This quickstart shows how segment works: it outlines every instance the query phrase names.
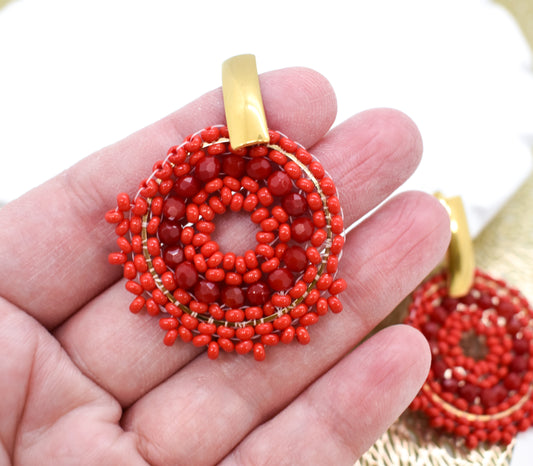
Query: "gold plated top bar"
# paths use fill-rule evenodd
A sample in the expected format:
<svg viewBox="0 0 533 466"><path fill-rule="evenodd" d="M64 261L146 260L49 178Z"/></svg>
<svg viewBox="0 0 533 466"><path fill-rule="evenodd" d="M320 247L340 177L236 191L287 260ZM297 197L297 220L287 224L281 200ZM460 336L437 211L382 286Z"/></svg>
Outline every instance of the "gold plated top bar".
<svg viewBox="0 0 533 466"><path fill-rule="evenodd" d="M468 229L468 225L463 203L459 196L446 198L441 194L437 192L436 196L447 210L450 216L450 225L452 234L447 256L449 279L449 295L452 297L461 297L467 294L471 288L474 280L475 264L475 260L472 240Z"/></svg>
<svg viewBox="0 0 533 466"><path fill-rule="evenodd" d="M222 66L222 85L225 111L231 146L236 149L251 145L269 143L268 128L261 95L257 70L255 56L248 54L233 57L225 61Z"/></svg>

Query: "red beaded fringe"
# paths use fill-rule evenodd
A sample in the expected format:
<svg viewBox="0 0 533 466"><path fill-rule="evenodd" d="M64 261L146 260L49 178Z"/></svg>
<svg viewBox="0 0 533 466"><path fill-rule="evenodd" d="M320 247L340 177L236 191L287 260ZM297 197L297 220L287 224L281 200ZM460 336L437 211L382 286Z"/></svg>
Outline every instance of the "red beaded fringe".
<svg viewBox="0 0 533 466"><path fill-rule="evenodd" d="M411 405L412 410L421 410L427 415L431 426L463 438L467 447L474 448L481 442L509 444L518 431L523 431L530 427L533 413L532 390L533 371L532 346L533 328L532 311L526 299L516 290L478 270L471 292L459 299L447 297L446 274L436 275L415 291L406 322L423 332L430 345L433 359L428 379Z"/></svg>
<svg viewBox="0 0 533 466"><path fill-rule="evenodd" d="M159 326L166 332L163 341L170 347L178 338L199 347L206 346L209 359L216 359L220 350L242 354L252 352L256 360L265 359L265 347L296 340L305 345L311 340L307 328L330 310L336 314L343 309L338 294L346 289L346 282L336 275L344 241L342 212L334 183L317 160L302 147L278 132L270 131L270 143L236 150L231 149L226 126L212 126L189 136L181 145L170 148L165 159L156 163L151 176L143 181L133 200L125 192L117 195L117 207L106 214L106 221L116 225L117 243L120 251L109 255L109 263L123 265L126 289L135 295L130 307L130 312L137 313L144 309L151 315L160 317ZM245 211L260 229L256 236L256 248L241 255L222 251L211 236L215 229L214 218L228 211Z"/></svg>

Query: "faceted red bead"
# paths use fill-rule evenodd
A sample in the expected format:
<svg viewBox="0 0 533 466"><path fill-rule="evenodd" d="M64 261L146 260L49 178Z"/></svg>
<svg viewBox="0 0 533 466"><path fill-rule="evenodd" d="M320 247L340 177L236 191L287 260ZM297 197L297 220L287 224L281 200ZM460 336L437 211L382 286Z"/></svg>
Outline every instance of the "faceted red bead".
<svg viewBox="0 0 533 466"><path fill-rule="evenodd" d="M179 224L168 221L163 221L159 226L158 231L158 235L161 242L169 246L178 244L180 242L182 229Z"/></svg>
<svg viewBox="0 0 533 466"><path fill-rule="evenodd" d="M227 306L231 308L239 308L243 306L245 301L245 297L244 292L242 288L238 286L227 286L222 289L221 295L221 299L223 303Z"/></svg>
<svg viewBox="0 0 533 466"><path fill-rule="evenodd" d="M270 288L276 291L283 291L288 289L293 286L294 282L294 276L288 268L280 268L270 273L267 279L268 284Z"/></svg>
<svg viewBox="0 0 533 466"><path fill-rule="evenodd" d="M255 180L263 180L267 178L272 172L272 167L269 161L264 157L257 157L250 159L246 165L246 172L248 176Z"/></svg>
<svg viewBox="0 0 533 466"><path fill-rule="evenodd" d="M283 256L283 260L288 269L294 272L300 272L304 270L308 262L305 250L299 246L290 246L285 252Z"/></svg>
<svg viewBox="0 0 533 466"><path fill-rule="evenodd" d="M272 195L277 196L283 196L289 193L292 189L293 185L291 180L289 176L285 172L281 171L277 171L268 177L268 187Z"/></svg>
<svg viewBox="0 0 533 466"><path fill-rule="evenodd" d="M184 261L185 258L183 248L177 245L175 246L171 246L164 249L163 254L163 259L166 265L174 270L177 266L177 265Z"/></svg>
<svg viewBox="0 0 533 466"><path fill-rule="evenodd" d="M194 288L194 295L200 302L209 304L217 302L220 297L220 289L218 284L211 282L207 280L200 280Z"/></svg>
<svg viewBox="0 0 533 466"><path fill-rule="evenodd" d="M190 261L185 261L178 265L175 271L176 283L180 288L185 289L189 289L193 287L198 281L198 273L194 265Z"/></svg>
<svg viewBox="0 0 533 466"><path fill-rule="evenodd" d="M291 225L291 235L292 239L298 242L304 242L309 240L312 236L314 231L314 227L313 223L311 219L306 217L302 217L293 221Z"/></svg>
<svg viewBox="0 0 533 466"><path fill-rule="evenodd" d="M499 384L492 387L483 389L480 394L481 402L486 408L489 408L497 405L505 399L507 395L507 391L504 386Z"/></svg>
<svg viewBox="0 0 533 466"><path fill-rule="evenodd" d="M203 182L207 182L211 180L216 177L220 173L221 165L220 161L217 157L213 156L206 156L198 161L195 167L195 174L198 179Z"/></svg>
<svg viewBox="0 0 533 466"><path fill-rule="evenodd" d="M246 295L248 302L254 306L259 306L264 304L268 301L270 294L270 290L267 284L263 282L256 282L248 287Z"/></svg>
<svg viewBox="0 0 533 466"><path fill-rule="evenodd" d="M190 175L183 175L176 179L174 189L177 194L185 198L189 198L195 196L199 192L201 188L201 184L199 179L194 176Z"/></svg>
<svg viewBox="0 0 533 466"><path fill-rule="evenodd" d="M242 177L245 171L246 164L245 159L241 156L232 154L225 157L222 162L222 169L224 173L234 178L238 179Z"/></svg>
<svg viewBox="0 0 533 466"><path fill-rule="evenodd" d="M166 199L164 203L162 212L164 217L168 220L174 221L175 220L179 220L184 217L186 210L186 203L181 197L171 196Z"/></svg>
<svg viewBox="0 0 533 466"><path fill-rule="evenodd" d="M305 197L298 193L290 193L285 195L282 199L281 204L284 210L288 215L293 216L300 216L304 214L307 210L307 202Z"/></svg>

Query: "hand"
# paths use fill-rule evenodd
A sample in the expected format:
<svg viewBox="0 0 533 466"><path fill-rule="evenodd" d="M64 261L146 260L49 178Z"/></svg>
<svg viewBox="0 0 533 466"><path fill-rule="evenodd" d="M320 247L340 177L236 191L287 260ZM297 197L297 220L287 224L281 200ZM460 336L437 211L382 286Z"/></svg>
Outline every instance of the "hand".
<svg viewBox="0 0 533 466"><path fill-rule="evenodd" d="M125 289L119 268L108 265L107 254L116 249L114 229L102 219L120 191L134 193L139 183L170 147L198 129L225 121L220 89L207 94L176 113L95 154L0 210L0 374L0 463L33 464L165 464L352 464L409 404L426 377L430 356L425 339L413 329L401 325L387 328L351 351L424 277L442 257L448 244L449 225L446 213L431 196L413 192L394 197L348 235L339 274L348 281L348 289L341 295L344 312L327 316L310 329L311 345L279 345L268 349L266 361L258 363L252 357L224 353L214 362L192 345L179 343L169 348L162 345L163 334L155 319L144 313L133 315L127 310L132 297ZM411 174L420 159L422 146L417 128L404 114L385 109L362 112L329 132L337 108L333 91L323 77L307 69L289 69L263 74L261 82L269 125L303 144L320 159L338 186L347 226L378 204Z"/></svg>

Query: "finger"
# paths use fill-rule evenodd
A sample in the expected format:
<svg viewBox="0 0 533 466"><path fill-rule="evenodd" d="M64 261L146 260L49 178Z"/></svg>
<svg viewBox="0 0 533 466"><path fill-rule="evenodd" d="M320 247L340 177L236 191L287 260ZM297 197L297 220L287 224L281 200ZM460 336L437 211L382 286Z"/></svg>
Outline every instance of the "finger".
<svg viewBox="0 0 533 466"><path fill-rule="evenodd" d="M109 391L126 407L178 369L199 352L190 345L180 345L179 352L161 345L162 334L157 324L145 316L139 320L126 311L132 298L123 291L124 284L120 282L92 301L62 326L56 335L81 370ZM338 185L342 197L347 203L344 216L351 221L361 214L364 208L382 200L381 196L386 196L410 175L420 156L418 131L409 119L399 112L388 110L376 110L357 115L335 129L333 135L327 134L325 142L320 142L315 146L325 166L330 167L341 179ZM233 225L232 232L239 231L239 235L231 234L227 250L232 250L248 233L247 228L252 224L248 219L237 226ZM124 367L129 367L131 383L123 384ZM352 182L344 173L350 173L358 182ZM348 202L355 197L358 202ZM391 177L395 182L385 181ZM381 187L381 183L386 184L386 189Z"/></svg>
<svg viewBox="0 0 533 466"><path fill-rule="evenodd" d="M353 464L396 419L407 407L423 383L429 369L430 355L427 342L421 334L410 327L396 326L381 331L351 353L315 382L287 407L273 418L253 431L223 460L222 465L241 464L273 464L280 465L303 464Z"/></svg>
<svg viewBox="0 0 533 466"><path fill-rule="evenodd" d="M182 141L185 136L204 127L225 122L221 90L217 88L174 114L87 158L57 177L0 210L0 246L4 260L0 275L0 294L24 309L49 328L57 325L81 306L108 286L119 277L119 270L108 266L104 257L116 248L113 229L103 221L103 214L115 205L117 193L124 191L134 194L141 180L149 176L153 164L164 157L169 147ZM319 74L307 69L296 68L267 73L261 77L262 89L270 125L307 145L311 145L324 135L334 120L336 111L335 97L328 82Z"/></svg>
<svg viewBox="0 0 533 466"><path fill-rule="evenodd" d="M10 303L0 298L0 346L3 352L0 362L0 394L0 459L2 464L37 464L41 465L80 464L81 459L87 464L146 464L134 447L133 439L122 431L118 425L121 409L116 401L79 372L54 338L33 319Z"/></svg>
<svg viewBox="0 0 533 466"><path fill-rule="evenodd" d="M343 263L341 272L348 282L348 288L343 297L345 309L341 314L324 318L310 331L312 343L307 347L279 345L270 349L267 359L259 365L250 357L235 358L224 354L216 364L202 357L197 358L135 403L124 415L124 428L138 435L140 452L153 464L167 464L188 460L193 463L210 463L218 461L252 430L275 414L351 349L411 290L418 284L444 254L449 236L449 222L446 214L438 202L429 196L416 193L407 193L389 202L350 235L345 252L348 259ZM190 435L177 447L174 434L178 427L183 432L197 433L208 430L217 441L215 453L206 450L201 436ZM238 423L229 424L233 413L240 413ZM373 251L376 255L370 258L366 251Z"/></svg>
<svg viewBox="0 0 533 466"><path fill-rule="evenodd" d="M346 227L354 222L381 202L409 178L419 164L422 153L422 140L417 127L408 116L394 109L372 109L360 113L333 129L312 148L312 153L320 159L327 161L327 169L340 190L340 197L343 207Z"/></svg>

